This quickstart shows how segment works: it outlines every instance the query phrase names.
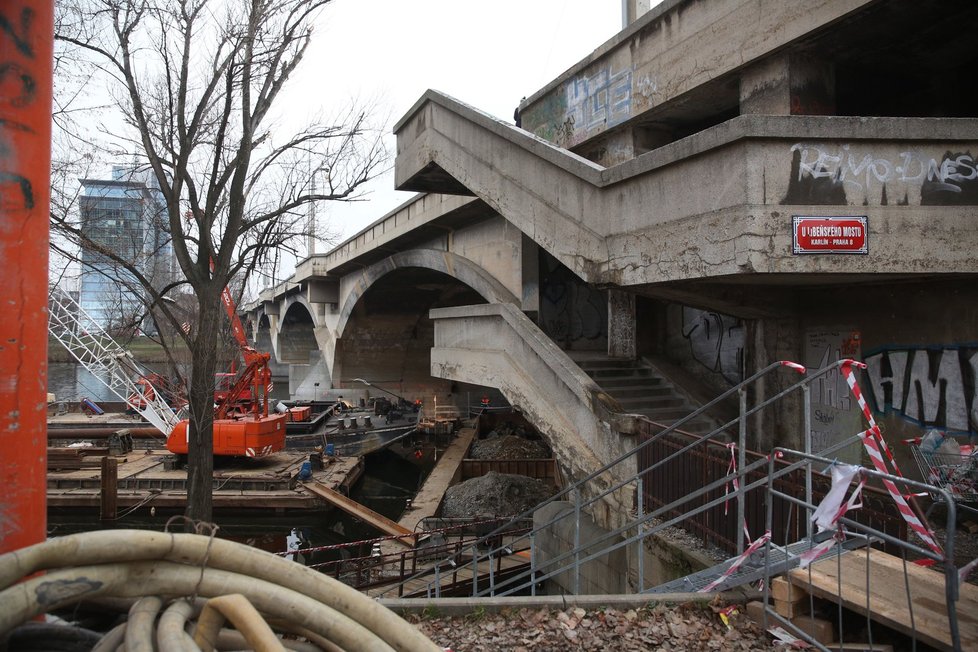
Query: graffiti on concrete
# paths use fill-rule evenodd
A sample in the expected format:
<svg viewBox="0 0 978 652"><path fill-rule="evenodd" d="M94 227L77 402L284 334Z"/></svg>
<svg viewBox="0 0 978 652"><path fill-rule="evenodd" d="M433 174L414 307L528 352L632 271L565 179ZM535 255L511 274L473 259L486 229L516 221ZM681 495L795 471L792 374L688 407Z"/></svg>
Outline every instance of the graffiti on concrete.
<svg viewBox="0 0 978 652"><path fill-rule="evenodd" d="M568 81L564 87L567 111L564 122L570 119L575 129L575 140L579 140L586 134L595 130L602 130L624 121L631 116L632 72L629 68L613 72L610 65L603 67L589 75L578 76Z"/></svg>
<svg viewBox="0 0 978 652"><path fill-rule="evenodd" d="M839 204L969 205L978 202L978 160L969 152L945 152L940 160L916 151L904 151L889 155L881 155L861 146L848 144L838 145L807 143L795 143L790 149L793 158L788 193L782 203Z"/></svg>
<svg viewBox="0 0 978 652"><path fill-rule="evenodd" d="M541 284L540 324L543 330L565 349L580 348L600 348L601 342L607 339L607 301L603 293L587 285L569 270L554 259L548 259Z"/></svg>
<svg viewBox="0 0 978 652"><path fill-rule="evenodd" d="M862 428L862 414L852 397L846 378L835 370L818 376L810 385L810 395L811 411L810 415L812 452L819 452L850 437ZM805 333L803 364L812 371L823 369L841 359L849 358L859 359L861 349L861 337L859 331L849 326L811 330ZM860 456L859 443L833 452L833 457L845 462L858 463Z"/></svg>
<svg viewBox="0 0 978 652"><path fill-rule="evenodd" d="M34 208L34 194L30 179L20 174L18 168L25 163L16 161L10 137L12 131L31 132L29 126L7 119L0 119L0 205L5 211ZM5 60L0 62L0 102L14 109L21 109L33 103L36 97L36 80L24 61ZM23 7L16 18L5 13L13 8L3 6L0 10L0 38L10 39L19 58L34 60L34 52L28 39L35 16L32 9ZM15 50L4 50L11 53Z"/></svg>
<svg viewBox="0 0 978 652"><path fill-rule="evenodd" d="M742 321L738 318L716 312L701 310L684 306L682 334L689 342L692 355L699 362L711 370L722 375L729 383L734 384L743 380L744 327Z"/></svg>
<svg viewBox="0 0 978 652"><path fill-rule="evenodd" d="M872 396L877 411L899 413L905 418L917 424L942 428L952 432L978 432L978 396L976 390L978 371L978 345L929 348L891 348L865 357Z"/></svg>

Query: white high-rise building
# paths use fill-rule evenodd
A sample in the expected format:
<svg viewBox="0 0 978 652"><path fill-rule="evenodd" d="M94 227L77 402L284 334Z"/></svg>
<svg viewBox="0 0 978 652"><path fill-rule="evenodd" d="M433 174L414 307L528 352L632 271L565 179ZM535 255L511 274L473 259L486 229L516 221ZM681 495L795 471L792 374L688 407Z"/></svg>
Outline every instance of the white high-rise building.
<svg viewBox="0 0 978 652"><path fill-rule="evenodd" d="M172 280L174 275L174 261L164 198L152 173L118 166L113 168L112 180L80 179L83 190L80 202L81 227L102 251L83 249L81 253L82 270L79 302L84 310L106 330L152 330L152 324L140 318L144 314L142 298L145 292L133 275L109 257L109 252L135 264L140 273L151 281L154 287L161 287Z"/></svg>

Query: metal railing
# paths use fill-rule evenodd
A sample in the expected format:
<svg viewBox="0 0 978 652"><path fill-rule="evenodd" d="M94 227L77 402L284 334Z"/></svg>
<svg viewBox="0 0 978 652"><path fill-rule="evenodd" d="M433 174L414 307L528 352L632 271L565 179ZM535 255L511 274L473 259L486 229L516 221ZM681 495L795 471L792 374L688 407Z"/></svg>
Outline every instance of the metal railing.
<svg viewBox="0 0 978 652"><path fill-rule="evenodd" d="M885 551L907 561L931 560L944 564L944 601L947 605L947 634L951 649L961 649L955 609L960 581L953 563L955 505L945 490L881 472L859 469L860 477L881 481L886 490L865 486L861 506L838 519L840 530L814 532L811 515L831 487L829 477L817 471L831 465L835 456L854 444L867 443L874 430L856 434L812 454L809 386L825 374L838 373L853 361L842 360L810 374L798 364L777 362L765 368L669 427L644 420L638 445L515 519L529 519L544 506L563 500L570 504L544 523L540 517L530 530L511 539L504 545L493 539L506 527L497 528L445 557L432 569L421 570L404 582L428 577L426 595L439 598L444 590L459 588L458 580L446 586L442 569L469 566L469 596L536 594L543 581L560 579L569 592L580 593L582 567L632 545L638 548L632 592L653 593L671 583L645 585L645 543L679 526L738 558L721 561L712 569L682 578L683 590L717 591L755 580L764 580L766 606L771 576L788 572L810 551L848 532L850 541L835 546L833 560L855 547ZM749 418L797 391L802 394L804 451L777 448L767 455L746 451ZM919 518L929 530L918 508L908 519L894 501L913 501L912 492L921 489L932 495L944 495L949 508L947 538L942 552L909 543L907 521ZM739 395L740 415L703 436L683 432L682 426L734 394ZM633 497L632 507L619 527L588 536L581 530L590 510L606 507L609 499L622 505L624 494ZM748 409L748 389L762 377L786 366L808 375ZM520 547L531 552L529 567L503 576L484 573L499 558ZM567 546L545 559L536 539L561 525ZM608 481L637 459L637 471L619 481ZM736 426L737 442L719 439ZM916 647L917 629L912 621L908 631ZM758 567L755 555L763 545L763 563ZM909 580L904 602L912 605ZM843 598L840 586L838 601L841 622ZM906 490L896 497L894 483ZM784 626L797 629L775 614ZM727 508L736 505L736 517Z"/></svg>
<svg viewBox="0 0 978 652"><path fill-rule="evenodd" d="M761 379L778 369L791 369L804 373L804 367L791 362L774 362L671 425L648 437L637 446L567 487L543 503L519 515L515 519L532 518L533 512L545 505L564 499L571 499L574 507L547 522L534 527L525 537L532 550L533 539L543 530L570 519L574 529L573 549L546 560L539 560L535 554L528 574L495 585L491 594L504 595L525 591L535 594L537 583L569 571L573 578L573 593L579 592L581 565L609 553L642 540L732 499L737 505L737 523L743 522L745 511L744 495L764 485L762 479L744 484L746 475L764 467L764 458L746 464L747 419L796 390L807 393L809 384L817 378L838 368L841 362L822 369L749 409L747 405L747 390ZM713 441L734 425L738 426L740 460L735 473L723 475L692 493L648 511L644 503L643 479L669 462ZM613 471L623 468L655 443L680 432L683 425L704 414L733 395L740 396L740 416L703 436L695 437L671 453L619 481L609 481ZM586 542L581 541L581 519L588 509L613 498L611 494L623 495L637 496L633 510L623 525ZM682 511L682 506L711 492L723 492L725 487L735 481L739 483L739 489ZM500 554L502 549L491 549L485 554L474 548L466 557L474 567L487 556ZM638 591L645 589L643 555L639 555ZM737 550L744 550L743 532L737 536ZM490 533L476 542L481 546L496 533ZM457 564L462 556L457 555L445 560ZM474 590L473 595L489 595L488 590ZM811 432L807 417L804 425L806 434ZM432 592L437 598L440 587L432 586ZM679 509L682 515L668 518Z"/></svg>
<svg viewBox="0 0 978 652"><path fill-rule="evenodd" d="M897 537L845 512L837 518L835 536L838 540L863 538L866 545L848 554L844 572L842 555L836 555L791 572L789 582L807 591L807 613L815 614L815 590L807 590L816 586L820 595L837 604L834 628L839 634L838 643L826 646L793 621L783 616L772 606L770 577L777 573L767 565L773 553L785 550L770 541L765 544L764 601L766 630L770 619L796 636L821 650L829 650L845 643L844 608L860 612L866 618L865 635L871 648L875 633L884 628L873 622L874 609L884 611L886 622L908 638L913 651L920 645L961 651L962 643L957 611L962 579L955 565L956 505L948 490L894 475L860 467L851 482L878 483L906 496L919 492L936 493L947 503L947 522L942 543L938 541L939 550L914 543L911 537ZM794 469L809 468L815 463L824 468L837 463L831 458L784 448L775 448L768 462L766 496L768 505L766 520L768 531L774 526L773 504L780 501L794 505L810 522L818 505L778 487L777 479ZM925 572L929 584L938 583L943 574L943 602L919 598L915 593L922 590L920 573L911 573L912 568L932 564L942 565L941 574ZM874 558L888 560L885 568L876 563L878 574L871 572ZM935 614L940 612L942 605L947 621L935 623ZM894 581L894 565L902 569L901 581ZM876 550L884 545L892 556L882 555ZM930 627L928 632L917 624L925 621ZM933 607L927 614L927 602ZM856 516L863 510L857 507ZM881 583L885 587L874 590Z"/></svg>

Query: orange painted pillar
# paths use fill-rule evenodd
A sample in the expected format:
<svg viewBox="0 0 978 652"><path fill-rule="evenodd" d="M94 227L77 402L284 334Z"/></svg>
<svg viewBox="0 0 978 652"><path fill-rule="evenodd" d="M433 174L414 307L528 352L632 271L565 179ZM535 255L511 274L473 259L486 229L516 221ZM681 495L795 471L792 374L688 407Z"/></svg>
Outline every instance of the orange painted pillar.
<svg viewBox="0 0 978 652"><path fill-rule="evenodd" d="M53 18L53 0L3 0L0 4L0 554L45 540L46 534L46 442L48 233L50 186Z"/></svg>

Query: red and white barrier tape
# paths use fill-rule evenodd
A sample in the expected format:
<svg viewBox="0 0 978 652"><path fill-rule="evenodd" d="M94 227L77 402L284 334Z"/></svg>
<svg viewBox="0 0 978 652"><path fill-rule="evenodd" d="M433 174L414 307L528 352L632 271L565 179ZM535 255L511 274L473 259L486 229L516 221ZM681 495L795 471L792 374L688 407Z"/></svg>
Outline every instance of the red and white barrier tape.
<svg viewBox="0 0 978 652"><path fill-rule="evenodd" d="M855 378L853 367L865 369L866 364L853 360L844 360L840 367L840 371L844 376L870 427L859 435L877 472L902 476L885 441ZM904 520L932 551L943 556L943 550L928 527L924 525L910 506L893 481L883 478L882 483L896 504ZM884 461L882 451L885 451L893 466L894 472L890 471Z"/></svg>
<svg viewBox="0 0 978 652"><path fill-rule="evenodd" d="M782 366L788 367L797 371L802 374L807 373L807 368L801 364L789 361L779 361Z"/></svg>
<svg viewBox="0 0 978 652"><path fill-rule="evenodd" d="M837 465L832 467L832 487L812 516L812 520L818 523L821 532L833 528L837 529L836 535L800 555L800 568L805 568L834 547L838 543L845 539L844 531L838 524L839 519L849 511L862 508L861 495L862 490L865 485L865 478L861 478L847 501L843 502L845 492L852 480L860 471L860 467L848 465Z"/></svg>
<svg viewBox="0 0 978 652"><path fill-rule="evenodd" d="M723 581L734 573L747 560L749 556L755 552L767 542L771 539L771 532L768 531L749 546L720 577L698 591L703 593L712 591L715 587L720 585Z"/></svg>
<svg viewBox="0 0 978 652"><path fill-rule="evenodd" d="M725 486L725 497L729 495L729 488L732 484L735 493L739 491L740 487L739 480L737 476L737 472L736 457L735 453L737 444L732 442L725 445L730 451L731 457L727 475L732 478ZM751 540L747 522L745 516L742 526L747 541ZM728 515L729 500L725 500L724 505L724 516Z"/></svg>
<svg viewBox="0 0 978 652"><path fill-rule="evenodd" d="M958 575L959 583L964 583L970 574L978 564L978 558L976 558L958 570Z"/></svg>

